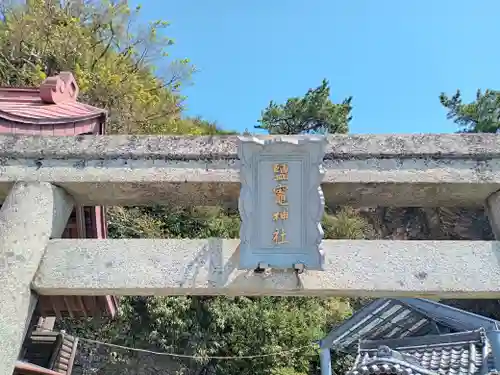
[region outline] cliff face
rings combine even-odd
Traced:
[[[439,208],[392,208],[380,207],[378,208],[363,208],[358,210],[359,214],[365,218],[373,228],[373,239],[404,240],[494,240],[490,225],[483,209]]]

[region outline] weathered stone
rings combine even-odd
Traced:
[[[138,136],[132,135],[57,137],[37,137],[17,135],[1,135],[0,140],[0,157],[33,158],[42,157],[71,159],[75,158],[92,159],[139,159],[178,160],[237,159],[237,136]],[[458,158],[466,158],[486,160],[500,157],[500,135],[484,134],[431,134],[385,135],[381,134],[367,135],[331,135],[327,137],[329,144],[326,148],[325,160],[349,158],[358,159],[376,157],[400,157],[404,158],[427,157],[439,159]]]
[[[0,211],[0,341],[1,345],[0,356],[0,374],[11,374],[15,361],[18,357],[26,327],[28,316],[33,310],[35,300],[29,288],[50,237],[61,237],[72,208],[72,201],[62,190],[47,183],[16,183],[4,202]]]
[[[238,270],[238,240],[207,239],[203,240],[51,240],[33,283],[33,287],[39,294],[50,295],[218,295],[246,295],[369,296],[373,297],[404,296],[437,296],[443,298],[466,298],[491,296],[500,293],[500,243],[492,241],[365,241],[331,240],[323,241],[326,257],[324,271],[306,271],[298,277],[292,270],[285,271],[275,270],[262,273]]]
[[[0,199],[15,181],[48,181],[64,188],[80,203],[86,205],[180,204],[187,205],[211,205],[220,204],[236,207],[240,188],[236,137],[149,137],[127,136],[99,137],[40,137],[0,136],[0,162],[2,170],[0,177]],[[322,187],[327,204],[347,204],[357,206],[411,206],[416,207],[461,206],[482,206],[487,197],[500,189],[500,136],[489,134],[451,134],[447,135],[405,135],[330,136],[324,161],[326,171]]]

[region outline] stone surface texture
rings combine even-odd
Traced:
[[[274,138],[268,141],[252,137],[242,137],[239,149],[241,188],[239,200],[239,212],[241,220],[240,233],[240,251],[239,264],[242,269],[252,269],[263,263],[272,268],[289,268],[299,264],[309,269],[321,270],[323,266],[324,254],[321,249],[321,244],[324,234],[321,223],[324,213],[325,200],[320,186],[324,172],[322,164],[326,142],[323,137],[298,137]],[[271,193],[277,188],[285,188],[286,206],[277,205],[276,197]],[[273,165],[286,165],[286,180],[277,180]],[[284,231],[286,244],[273,243],[273,233],[280,237],[279,231]],[[275,212],[286,212],[286,220],[272,218]]]
[[[16,183],[0,209],[0,341],[2,349],[0,353],[0,375],[10,375],[18,356],[26,326],[26,318],[32,310],[33,302],[30,285],[43,255],[48,242],[51,237],[58,237],[62,234],[73,205],[71,200],[62,190],[47,183]]]
[[[48,181],[66,189],[79,203],[93,205],[169,204],[204,205],[221,204],[236,207],[239,194],[239,161],[237,155],[237,138],[233,136],[203,137],[159,137],[119,136],[41,137],[1,136],[0,142],[0,164],[0,196],[5,194],[14,181]],[[500,136],[489,134],[447,134],[443,135],[391,135],[329,136],[324,163],[326,171],[322,186],[327,204],[346,204],[358,206],[404,206],[425,207],[448,206],[481,206],[490,195],[500,189]]]
[[[33,288],[41,295],[185,295],[267,295],[368,296],[372,297],[391,296],[438,296],[442,298],[478,298],[500,294],[500,243],[485,241],[398,241],[374,240],[370,241],[330,240],[324,241],[325,258],[325,271],[306,271],[299,275],[290,270],[256,273],[252,270],[238,270],[238,240],[207,239],[203,240],[51,240],[33,282]]]
[[[237,136],[136,136],[132,135],[116,136],[39,137],[15,135],[11,136],[0,136],[0,156],[7,157],[34,158],[42,156],[66,158],[100,158],[105,159],[128,158],[134,159],[139,158],[182,160],[237,159]],[[348,158],[366,158],[382,156],[388,157],[397,156],[408,158],[425,156],[437,158],[459,158],[466,157],[493,158],[500,157],[500,136],[493,134],[416,134],[412,135],[381,134],[377,135],[331,135],[327,137],[329,144],[326,149],[325,159]]]

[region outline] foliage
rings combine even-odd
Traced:
[[[212,298],[183,298],[184,305],[177,298],[174,304],[166,304],[166,299],[150,298],[147,311],[151,314],[152,332],[154,336],[147,337],[157,345],[167,350],[182,343],[186,352],[204,356],[235,356],[256,355],[289,350],[293,348],[307,347],[296,353],[258,358],[251,360],[235,360],[201,361],[203,366],[213,368],[217,373],[266,374],[272,369],[287,366],[303,372],[308,370],[310,360],[317,355],[316,350],[311,345],[312,341],[319,339],[325,334],[324,329],[328,323],[336,322],[343,318],[348,311],[348,304],[341,302],[311,298],[281,298],[271,297],[253,298],[239,297],[235,298],[216,297]],[[169,316],[168,312],[173,310],[175,306],[183,306],[183,317],[190,317],[175,321],[177,325],[172,324],[174,318],[180,315],[176,313]]]
[[[479,90],[477,91],[475,100],[469,103],[464,103],[459,89],[453,96],[449,97],[443,93],[440,96],[440,102],[448,111],[447,118],[452,120],[460,126],[462,132],[473,133],[497,133],[500,126],[500,91],[486,90],[484,93]]]
[[[280,369],[288,368],[301,373],[309,373],[311,363],[317,361],[318,352],[314,342],[326,335],[326,330],[330,325],[340,321],[350,314],[350,306],[347,300],[330,298],[276,297],[248,298],[244,297],[127,297],[122,300],[120,315],[115,321],[97,325],[92,320],[75,322],[67,320],[63,328],[68,328],[73,332],[89,338],[95,338],[133,347],[146,348],[200,357],[194,360],[186,359],[180,360],[190,374],[270,374]],[[207,359],[210,356],[238,357],[242,356],[265,355],[271,353],[278,353],[277,355],[248,359]],[[299,349],[292,352],[287,352],[291,349]]]
[[[334,214],[327,212],[324,216],[322,223],[325,239],[367,239],[374,236],[373,229],[354,209],[347,207],[342,207]]]
[[[305,372],[297,372],[294,368],[288,367],[285,367],[281,368],[276,368],[272,370],[271,375],[307,375],[307,373]]]
[[[338,104],[333,103],[330,98],[330,88],[327,80],[323,80],[320,86],[314,89],[309,89],[303,97],[297,97],[289,98],[285,104],[277,104],[271,101],[267,108],[261,114],[260,124],[256,128],[267,130],[271,134],[296,134],[319,133],[324,134],[343,133],[347,133],[349,122],[351,119],[351,105],[352,97],[344,99],[342,103]]]
[[[114,207],[109,210],[110,216],[108,222],[109,235],[114,238],[208,238],[212,237],[229,238],[238,238],[240,221],[236,213],[224,210],[219,207],[203,207],[181,208],[157,206],[155,207],[136,207],[130,208]]]
[[[108,133],[173,134],[213,134],[217,132],[216,125],[199,119],[181,119],[183,97],[179,94],[183,84],[189,83],[195,69],[187,59],[170,60],[168,51],[175,41],[162,35],[169,25],[168,21],[158,20],[146,25],[138,22],[141,6],[131,9],[126,0],[110,1],[31,0],[27,1],[13,0],[2,2],[0,21],[0,85],[23,86],[38,86],[46,77],[65,70],[74,72],[80,89],[81,101],[109,110]],[[158,70],[155,65],[163,68]]]

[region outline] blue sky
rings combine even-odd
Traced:
[[[163,19],[173,23],[166,33],[177,41],[171,52],[174,58],[190,58],[200,71],[194,77],[194,84],[186,89],[188,115],[198,115],[216,122],[225,129],[243,130],[253,128],[262,110],[272,100],[283,103],[289,97],[302,95],[310,88],[318,86],[324,77],[330,81],[333,101],[340,101],[347,96],[353,95],[353,117],[350,133],[387,133],[454,132],[457,128],[453,122],[446,120],[446,113],[437,99],[441,91],[452,94],[459,87],[467,100],[473,98],[478,88],[500,89],[499,0],[344,0],[254,0],[250,1],[220,0],[207,1],[197,0],[170,1],[142,0],[142,16],[144,20]]]

